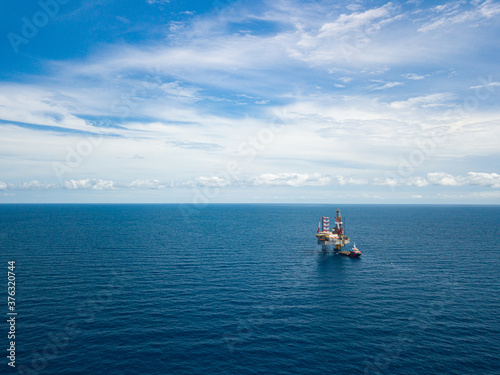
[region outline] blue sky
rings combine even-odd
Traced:
[[[500,77],[499,68],[500,2],[487,0],[475,1],[238,1],[220,0],[201,2],[172,0],[100,1],[44,0],[2,3],[0,78],[0,202],[178,202],[193,203],[242,202],[311,203],[500,203]]]

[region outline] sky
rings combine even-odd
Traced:
[[[458,1],[382,1],[216,0],[212,1],[150,0],[52,0],[2,2],[0,29],[0,203],[238,203],[279,203],[500,204],[500,2],[488,0]]]

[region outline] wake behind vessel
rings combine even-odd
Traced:
[[[331,245],[335,254],[347,256],[354,258],[358,258],[361,256],[361,252],[356,248],[355,244],[351,251],[341,249],[346,245],[350,243],[350,238],[344,233],[344,222],[341,216],[339,208],[337,209],[333,228],[330,230],[330,217],[320,217],[319,219],[318,228],[316,236],[318,243],[322,245],[322,250],[326,252]]]

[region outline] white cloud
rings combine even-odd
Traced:
[[[57,188],[57,186],[56,185],[48,184],[43,184],[36,180],[32,180],[32,181],[19,184],[18,189],[23,190],[45,190]]]
[[[403,77],[410,80],[420,80],[425,79],[423,78],[430,76],[428,75],[420,75],[413,73],[406,73],[408,74],[404,74]]]
[[[354,79],[351,77],[340,77],[339,79],[344,83],[348,83],[352,81]]]
[[[404,178],[399,179],[386,177],[387,178],[374,178],[371,182],[375,185],[395,187],[396,186],[407,186],[426,187],[430,183],[424,178],[417,176],[412,177]]]
[[[350,176],[340,176],[340,175],[335,177],[333,181],[337,184],[342,186],[345,185],[364,185],[368,183],[368,181],[364,179]]]
[[[147,180],[135,180],[129,183],[123,184],[123,186],[128,188],[143,189],[160,189],[165,187],[166,186],[159,181],[160,180],[154,179],[149,179]]]
[[[425,187],[430,185],[443,186],[459,186],[472,185],[487,186],[493,188],[500,188],[500,175],[496,173],[486,173],[470,172],[463,176],[460,175],[456,176],[442,172],[433,172],[431,173],[427,173],[426,178],[418,176],[396,179],[398,178],[373,178],[372,183],[376,185],[387,186],[408,186]]]
[[[428,173],[427,176],[428,179],[431,184],[443,186],[454,186],[473,185],[488,186],[492,188],[500,188],[500,175],[496,173],[488,173],[472,172],[468,172],[466,176],[454,176],[450,174],[442,172],[437,172],[433,173]]]
[[[223,187],[231,185],[232,181],[226,179],[221,177],[215,176],[200,176],[192,180],[186,182],[177,184],[177,186],[194,187]]]
[[[128,189],[161,189],[167,186],[156,179],[136,180],[131,182],[121,183],[109,180],[95,179],[83,179],[81,180],[72,180],[64,181],[64,189],[75,190],[81,189],[86,190],[105,190]]]
[[[119,183],[110,180],[94,179],[85,179],[75,180],[71,179],[63,182],[63,185],[48,184],[42,183],[36,180],[33,180],[29,182],[24,182],[17,185],[0,182],[0,190],[39,190],[60,189],[62,188],[70,190],[104,190],[127,189],[161,189],[167,186],[156,179],[139,180],[135,180],[131,182]]]
[[[295,23],[297,30],[293,33],[282,34],[278,37],[281,43],[287,47],[286,49],[290,57],[307,62],[313,65],[326,65],[331,69],[331,65],[351,67],[361,62],[368,65],[377,64],[394,59],[394,50],[389,51],[385,48],[381,52],[382,45],[375,41],[377,35],[391,24],[401,19],[403,15],[397,14],[398,6],[392,3],[388,3],[380,7],[347,14],[341,14],[332,21],[317,15],[328,11],[320,7],[316,10],[317,14],[309,19],[303,18]],[[376,48],[378,53],[374,54]]]
[[[469,172],[465,175],[456,176],[443,172],[428,173],[425,178],[420,176],[413,176],[404,178],[390,177],[381,178],[377,177],[369,179],[351,176],[339,175],[333,176],[317,173],[283,173],[267,173],[230,180],[216,176],[201,176],[185,182],[172,182],[167,185],[156,179],[137,180],[119,183],[110,180],[94,179],[66,180],[62,186],[47,184],[34,180],[16,185],[0,182],[0,191],[23,190],[47,190],[52,189],[85,190],[147,189],[162,189],[167,187],[188,187],[192,188],[203,187],[223,188],[229,186],[242,188],[249,187],[299,187],[350,186],[362,186],[416,187],[421,188],[431,185],[452,187],[467,186],[483,186],[500,189],[500,174],[495,173]]]
[[[393,187],[401,185],[400,184],[398,180],[399,179],[391,178],[374,178],[373,181],[374,185],[387,186]]]
[[[356,3],[352,3],[348,5],[347,4],[346,8],[352,11],[356,11],[361,9],[362,8],[362,4]]]
[[[471,86],[470,89],[480,89],[484,87],[496,87],[500,86],[500,82],[488,82],[482,85]]]
[[[487,18],[491,18],[500,14],[500,4],[491,0],[486,0],[479,6],[479,10],[483,16]]]
[[[434,108],[446,106],[450,106],[450,102],[454,97],[454,95],[450,93],[435,93],[422,96],[412,97],[406,100],[402,101],[396,101],[389,103],[392,108],[400,109],[416,107],[429,108]]]
[[[500,188],[500,174],[494,173],[485,173],[471,172],[467,172],[467,179],[469,183],[474,185],[489,186],[493,188]]]
[[[463,185],[465,184],[465,180],[461,177],[456,177],[450,174],[442,172],[435,172],[433,173],[429,173],[428,172],[427,177],[431,184],[445,186],[456,186]]]
[[[316,173],[289,173],[284,172],[280,173],[272,173],[260,174],[256,176],[236,179],[231,181],[216,176],[208,177],[201,177],[182,183],[175,184],[176,186],[199,187],[207,186],[214,187],[237,186],[241,187],[278,186],[283,186],[300,187],[304,186],[351,185],[365,185],[369,183],[365,179],[349,176],[342,176],[338,175],[334,177],[327,175]]]
[[[168,3],[171,1],[169,0],[146,0],[147,3],[151,5],[156,4],[163,4]]]
[[[169,95],[178,98],[185,99],[189,99],[193,102],[201,99],[201,96],[197,93],[201,90],[199,88],[186,86],[187,85],[183,85],[178,81],[163,83],[158,86],[160,90]]]
[[[11,183],[0,182],[0,190],[44,190],[55,189],[59,187],[57,185],[49,184],[45,184],[40,182],[36,180],[34,180],[27,182],[23,182],[16,185]]]
[[[71,190],[77,190],[81,189],[86,190],[110,190],[117,189],[114,182],[105,180],[97,179],[82,179],[80,180],[74,180],[64,181],[64,188]]]
[[[331,178],[327,176],[316,173],[310,174],[288,173],[283,173],[273,174],[270,173],[266,174],[262,174],[254,178],[251,182],[254,186],[292,186],[296,187],[303,186],[323,186],[327,185],[331,182]]]
[[[390,68],[386,66],[386,67],[367,68],[363,69],[361,72],[362,74],[373,75],[381,75],[390,71]]]
[[[411,186],[423,187],[429,185],[429,183],[426,179],[416,176],[418,177],[411,177],[406,179],[403,183],[404,185]]]
[[[367,9],[360,4],[346,8],[336,7],[322,8],[322,3],[299,4],[288,0],[268,3],[263,11],[240,2],[234,10],[215,17],[211,14],[193,17],[181,24],[163,25],[167,36],[154,44],[108,47],[87,59],[54,63],[48,71],[56,71],[57,75],[36,77],[35,84],[5,83],[0,90],[0,119],[27,124],[3,124],[0,148],[7,157],[0,161],[4,181],[57,181],[49,166],[53,159],[64,163],[68,148],[76,149],[85,138],[81,132],[97,130],[93,119],[109,118],[112,126],[98,128],[108,136],[65,177],[64,189],[160,189],[170,184],[149,177],[156,176],[175,181],[174,186],[321,186],[378,185],[423,187],[432,184],[474,184],[496,187],[495,176],[473,175],[460,171],[463,176],[437,176],[402,179],[373,180],[370,176],[397,167],[398,154],[408,155],[419,147],[414,141],[427,140],[430,128],[449,129],[447,141],[434,149],[420,172],[457,169],[447,166],[466,156],[496,156],[500,139],[498,124],[499,113],[492,100],[481,101],[478,111],[464,111],[459,129],[443,116],[443,108],[464,104],[463,88],[481,88],[474,83],[477,76],[492,71],[493,64],[474,64],[478,70],[470,70],[468,64],[483,57],[478,52],[487,29],[479,27],[467,30],[476,44],[463,43],[451,33],[437,33],[432,37],[416,32],[422,13],[407,13],[406,2]],[[269,127],[274,109],[288,110],[286,130],[274,134],[272,141],[259,144],[251,163],[237,151],[238,145]],[[243,161],[245,180],[231,181],[211,175],[233,156]],[[270,26],[264,33],[226,33],[228,25],[251,23],[257,20],[268,21]],[[465,7],[450,4],[433,10],[433,17],[458,15]],[[0,182],[0,190],[49,188],[50,184],[28,182],[13,186]],[[476,4],[486,18],[496,13],[496,4],[481,1]],[[459,75],[450,78],[436,71],[451,62]],[[116,101],[131,113],[125,115],[116,110]],[[489,81],[488,88],[499,86],[500,82]],[[291,173],[262,173],[266,171],[295,171]],[[86,178],[99,175],[103,180]],[[128,182],[131,174],[136,181]]]
[[[468,24],[472,26],[476,26],[476,23],[484,19],[490,19],[500,14],[500,4],[491,0],[488,0],[474,3],[471,9],[467,9],[467,3],[462,1],[453,1],[437,6],[432,9],[435,14],[431,21],[427,22],[420,27],[417,31],[424,32],[433,31],[440,28],[449,28],[452,26],[459,24]]]
[[[388,83],[378,84],[377,86],[377,84],[370,86],[369,90],[383,90],[399,86],[404,85],[404,82],[386,82]]]
[[[395,7],[391,2],[381,7],[372,9],[357,13],[342,14],[333,22],[326,23],[319,29],[318,38],[343,35],[355,31],[359,31],[364,29],[364,33],[370,34],[380,29],[382,24],[378,23],[373,22],[380,19],[388,19]]]

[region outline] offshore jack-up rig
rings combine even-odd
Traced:
[[[344,250],[342,249],[345,245],[350,243],[350,239],[344,232],[344,223],[340,213],[340,209],[337,208],[334,225],[330,231],[330,217],[319,217],[318,230],[316,236],[318,244],[322,245],[322,250],[327,251],[330,246],[333,246],[333,250],[335,254],[347,256],[354,258],[358,258],[361,256],[361,252],[357,249],[355,243],[351,251]]]

